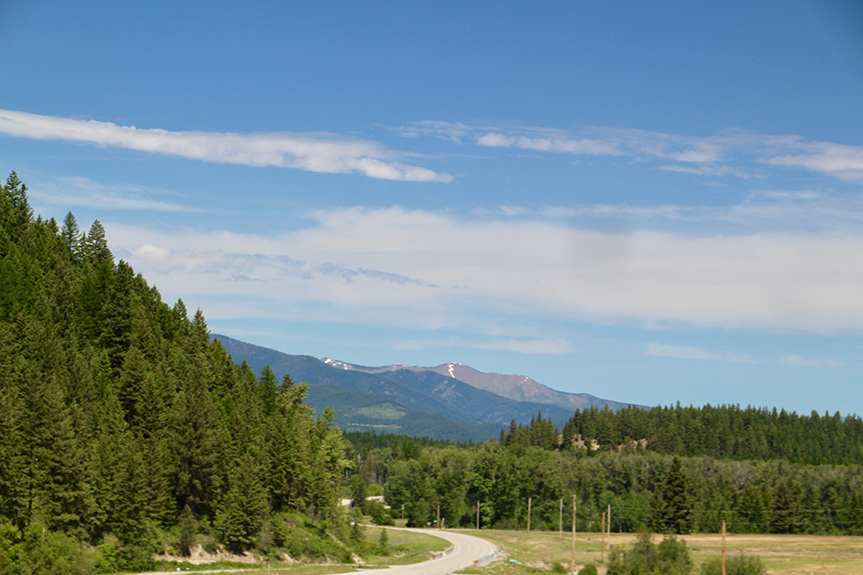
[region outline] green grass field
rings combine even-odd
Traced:
[[[391,529],[387,529],[388,539],[388,547],[393,551],[387,556],[371,555],[366,558],[366,564],[371,565],[399,565],[416,563],[430,559],[434,552],[442,551],[449,547],[449,542],[434,536],[431,529],[429,535]],[[366,541],[370,543],[377,542],[380,536],[380,528],[370,527],[365,530]]]
[[[340,564],[310,564],[302,563],[288,564],[276,562],[246,566],[209,564],[190,565],[188,573],[231,573],[237,575],[260,575],[267,573],[274,575],[327,575],[337,573],[345,573],[354,570],[361,572],[363,568],[376,568],[391,565],[399,565],[415,563],[430,559],[433,553],[445,550],[450,544],[445,540],[433,536],[433,531],[429,529],[429,534],[417,533],[387,529],[389,555],[367,555],[364,565]],[[368,527],[364,530],[366,542],[371,546],[379,541],[381,527]],[[157,573],[150,572],[142,575],[175,575],[177,571],[165,571]]]
[[[761,557],[768,569],[768,574],[785,575],[818,575],[863,574],[863,537],[802,535],[726,535],[727,556],[741,552]],[[480,533],[469,531],[495,543],[509,558],[519,562],[500,561],[480,569],[472,569],[466,572],[500,575],[522,575],[544,571],[550,572],[557,561],[568,569],[571,555],[571,541],[569,533],[564,533],[562,539],[557,533],[539,532],[482,530]],[[717,534],[682,535],[697,566],[708,558],[721,556],[721,536]],[[596,563],[602,574],[600,536],[596,533],[581,533],[576,536],[576,564]],[[611,534],[610,544],[627,547],[635,541],[635,534]]]

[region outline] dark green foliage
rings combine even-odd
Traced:
[[[367,515],[369,515],[375,524],[383,526],[390,526],[394,525],[394,520],[390,511],[386,509],[380,502],[374,501],[368,501],[365,507]]]
[[[795,533],[800,532],[804,524],[804,520],[801,511],[801,486],[789,477],[786,481],[780,481],[776,488],[773,501],[772,524],[772,531],[778,533]]]
[[[562,429],[563,449],[579,450],[578,440],[598,442],[601,450],[648,450],[688,457],[699,456],[745,460],[762,460],[773,459],[812,464],[863,464],[863,420],[853,415],[842,417],[839,413],[819,415],[816,411],[809,416],[800,416],[796,413],[748,407],[743,409],[736,405],[688,407],[678,405],[671,407],[657,407],[649,410],[631,407],[617,411],[593,408],[577,411]]]
[[[321,529],[322,524],[310,524],[307,519],[295,514],[284,513],[271,515],[270,526],[272,530],[273,544],[282,549],[292,558],[313,560],[327,557],[332,558],[344,563],[351,563],[351,548],[330,536],[325,529]],[[345,524],[338,524],[333,530],[341,541],[350,541],[350,528]]]
[[[380,555],[388,556],[390,552],[388,544],[389,539],[388,534],[386,528],[382,528],[380,532],[376,553]]]
[[[680,534],[690,531],[692,512],[687,487],[687,482],[680,458],[675,456],[672,461],[671,467],[664,482],[663,493],[662,523],[666,531]]]
[[[692,572],[693,566],[685,541],[679,540],[670,535],[665,537],[658,545],[653,543],[651,533],[644,532],[639,534],[637,541],[630,550],[624,551],[613,548],[610,556],[608,575],[686,575]]]
[[[183,556],[190,556],[193,547],[195,543],[195,536],[197,528],[197,523],[189,506],[186,504],[178,519],[178,551]]]
[[[634,532],[640,527],[687,532],[718,532],[724,520],[730,532],[858,533],[863,530],[863,486],[860,466],[812,466],[779,462],[742,462],[701,458],[680,458],[648,452],[606,452],[587,457],[571,451],[552,452],[536,447],[508,446],[488,442],[468,449],[426,447],[411,457],[392,447],[368,451],[361,463],[383,482],[386,501],[399,516],[402,510],[410,525],[422,526],[436,519],[438,504],[447,526],[475,526],[477,500],[481,505],[481,524],[486,527],[525,529],[528,497],[533,498],[532,529],[557,530],[560,499],[564,500],[563,530],[571,529],[572,493],[578,494],[578,531],[599,531],[602,512],[612,505],[611,531]]]
[[[597,569],[595,565],[591,563],[584,566],[578,571],[579,575],[598,575]],[[564,571],[559,571],[562,572]]]
[[[253,546],[254,538],[263,523],[267,510],[267,502],[259,467],[248,454],[239,460],[230,480],[230,487],[221,504],[215,519],[215,527],[220,533],[225,546],[232,551],[239,552],[249,549]]]
[[[151,567],[153,554],[161,551],[162,533],[178,525],[181,550],[188,552],[199,530],[218,535],[228,548],[240,551],[254,546],[270,528],[271,513],[293,510],[323,520],[335,517],[338,482],[345,467],[343,442],[329,412],[317,417],[305,404],[306,384],[275,385],[271,370],[260,378],[236,365],[218,342],[212,342],[201,310],[190,319],[182,300],[171,308],[125,261],[114,262],[102,225],[97,221],[82,235],[73,214],[67,214],[61,229],[54,221],[33,220],[25,188],[13,172],[0,191],[0,573],[16,563],[21,573],[139,570]],[[321,546],[319,556],[342,557],[351,553],[337,544]],[[95,552],[81,551],[84,543],[98,547]],[[325,529],[315,540],[332,540]]]
[[[511,445],[532,446],[550,450],[555,449],[559,446],[558,436],[559,434],[553,423],[550,419],[543,419],[541,411],[536,417],[532,417],[529,425],[517,424],[513,418],[508,430],[501,431],[500,438],[500,443],[507,446]]]
[[[23,533],[20,543],[13,547],[9,556],[16,568],[8,572],[32,575],[84,575],[93,571],[97,558],[94,553],[82,550],[75,539],[61,532],[51,531],[44,525],[37,522],[32,522]]]
[[[726,568],[725,575],[765,575],[767,570],[762,560],[756,556],[748,556],[741,553],[726,558]],[[703,563],[700,568],[701,575],[722,575],[722,562],[721,558],[713,558]]]
[[[473,447],[472,443],[466,443],[432,439],[427,437],[410,437],[401,435],[389,434],[379,434],[374,431],[352,432],[344,432],[343,435],[346,441],[348,442],[359,452],[367,453],[370,449],[380,449],[387,448],[396,449],[408,442],[413,445],[417,445],[421,447],[445,447],[451,445],[462,447]]]

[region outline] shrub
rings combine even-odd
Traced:
[[[657,545],[653,543],[651,533],[639,533],[636,544],[629,551],[622,551],[616,548],[612,548],[609,564],[608,575],[640,575],[644,574],[687,575],[692,571],[693,565],[685,541],[679,541],[672,535],[668,535]]]
[[[383,526],[390,526],[394,525],[394,521],[390,512],[380,503],[376,501],[369,501],[367,504],[367,513],[371,517],[375,524]]]
[[[598,575],[597,569],[594,564],[587,564],[578,571],[578,575]]]
[[[29,525],[24,533],[18,557],[18,570],[23,573],[43,575],[66,575],[87,574],[92,572],[96,561],[95,553],[82,551],[77,541],[61,532],[51,532],[38,522],[34,522]]]
[[[194,516],[189,506],[186,504],[178,519],[179,538],[177,543],[179,552],[182,556],[187,557],[191,555],[191,550],[195,543],[195,537],[197,526]]]
[[[726,575],[765,575],[766,568],[761,559],[756,556],[749,556],[741,554],[726,558]],[[704,562],[701,566],[700,571],[702,575],[721,575],[722,571],[721,566],[721,558],[714,558]]]

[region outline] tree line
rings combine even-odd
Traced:
[[[504,445],[534,446],[552,450],[583,450],[589,453],[614,450],[645,450],[689,457],[699,456],[741,460],[778,460],[815,465],[826,464],[863,464],[863,420],[856,415],[842,416],[838,413],[821,415],[815,411],[808,416],[782,410],[731,405],[695,407],[661,406],[650,409],[628,407],[618,411],[597,408],[577,409],[560,431],[540,413],[527,424],[518,424],[513,420],[508,428],[501,432],[499,442]]]
[[[593,440],[603,449],[618,448],[640,440],[652,451],[687,456],[703,456],[744,460],[780,459],[795,463],[819,464],[863,464],[863,420],[856,415],[842,416],[838,413],[821,415],[814,410],[808,417],[784,410],[748,407],[744,409],[737,405],[683,407],[678,405],[645,409],[630,407],[617,411],[593,408],[576,411],[563,427],[560,438],[562,449],[574,449],[579,439],[586,441],[589,450]],[[506,439],[519,441],[518,436]]]
[[[658,532],[718,532],[724,520],[730,533],[816,533],[863,534],[863,470],[859,465],[805,464],[784,459],[740,460],[710,456],[683,456],[657,452],[638,444],[619,449],[562,448],[558,438],[556,450],[547,444],[548,421],[538,416],[531,425],[515,425],[499,440],[476,445],[422,446],[407,452],[393,439],[391,446],[354,452],[355,473],[383,486],[387,503],[401,512],[402,506],[409,524],[419,526],[435,521],[439,507],[447,526],[475,526],[478,503],[481,528],[526,529],[530,498],[532,529],[559,530],[571,530],[572,494],[577,496],[577,530],[599,531],[602,513],[611,505],[611,530],[631,533],[643,527]]]

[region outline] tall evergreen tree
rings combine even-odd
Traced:
[[[78,260],[80,256],[81,246],[81,233],[79,227],[75,218],[71,211],[68,212],[63,221],[63,225],[61,229],[61,234],[70,255],[70,259],[74,262]]]
[[[678,534],[688,532],[692,523],[692,514],[691,503],[687,488],[687,480],[680,457],[675,456],[672,461],[671,466],[666,477],[663,488],[663,498],[662,521],[667,530]]]
[[[789,477],[785,480],[779,482],[775,489],[771,522],[771,531],[775,533],[797,533],[803,531],[804,525],[800,507],[801,499],[801,489],[799,484]]]

